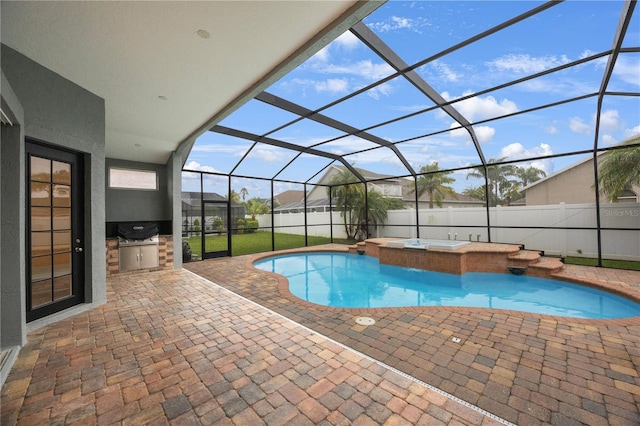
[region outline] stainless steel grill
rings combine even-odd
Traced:
[[[158,248],[159,238],[157,232],[157,226],[145,224],[130,224],[119,226],[119,268],[120,272],[157,267],[159,264],[159,252]],[[154,235],[149,234],[154,233]]]

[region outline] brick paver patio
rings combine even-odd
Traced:
[[[0,421],[1,425],[191,425],[195,424],[276,425],[345,425],[402,424],[497,425],[502,421],[431,388],[232,293],[186,270],[111,277],[108,281],[108,303],[90,311],[31,332],[2,390]],[[281,308],[288,300],[277,296],[273,279],[243,268],[246,259],[229,259],[198,264],[203,270],[218,271],[226,282],[237,282],[239,289],[252,287],[271,290],[271,297]],[[376,331],[370,342],[383,353],[389,351],[398,337],[391,322],[388,328],[371,328],[366,334]],[[455,357],[462,366],[473,358],[470,366],[492,363],[496,353],[480,351],[477,356]],[[352,327],[352,316],[331,314],[331,330]],[[628,368],[613,372],[618,380],[625,380],[631,373]],[[442,339],[441,344],[452,352],[456,347]],[[490,392],[499,396],[501,389],[496,387]],[[477,380],[476,391],[483,395]],[[301,308],[295,316],[305,316]]]
[[[250,263],[261,255],[210,260],[187,264],[189,269],[309,328],[513,423],[524,425],[540,424],[567,425],[640,425],[640,317],[617,320],[584,320],[496,310],[436,307],[371,309],[367,310],[327,308],[301,301],[288,293],[286,281],[275,275],[252,268]],[[640,296],[640,272],[565,265],[562,273],[566,277]],[[377,323],[371,326],[356,325],[354,319],[362,315],[373,317]],[[334,245],[326,248],[344,250],[344,246]],[[460,337],[461,343],[453,343],[451,337]]]

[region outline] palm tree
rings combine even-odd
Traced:
[[[365,191],[365,187],[363,183],[358,182],[355,176],[348,169],[344,168],[330,179],[328,191],[332,201],[337,205],[341,215],[344,220],[345,232],[348,239],[354,239],[358,231],[359,222],[358,217],[359,206],[364,205]]]
[[[495,159],[489,159],[487,163],[488,167],[479,167],[467,174],[467,179],[471,177],[484,179],[489,186],[489,206],[493,207],[499,204],[502,186],[506,187],[510,186],[507,182],[509,176],[515,176],[516,174],[515,167],[510,165],[492,165],[494,164],[503,162],[507,158],[505,157]]]
[[[247,194],[248,196],[248,191],[246,187],[242,187],[240,191],[240,195],[242,199],[242,201],[245,201]]]
[[[256,215],[267,214],[271,212],[270,206],[265,202],[259,198],[255,197],[247,200],[246,205],[247,210],[251,216],[252,220],[255,220]]]
[[[546,176],[546,174],[544,170],[537,168],[533,166],[527,167],[515,167],[515,174],[520,180],[521,186],[524,187],[531,183],[535,182]]]
[[[616,202],[623,191],[630,189],[633,185],[640,185],[640,146],[636,146],[628,149],[618,149],[611,151],[604,155],[599,167],[600,172],[598,179],[600,193],[608,195],[612,201]]]
[[[486,196],[485,187],[483,184],[482,186],[465,188],[462,192],[462,194],[468,196],[481,200],[486,201]]]
[[[332,201],[336,204],[344,220],[345,231],[348,239],[355,239],[359,236],[366,239],[369,235],[369,225],[377,226],[383,223],[386,219],[389,206],[394,205],[387,200],[383,195],[376,191],[372,190],[368,191],[365,198],[365,185],[357,180],[355,176],[346,168],[335,175],[329,180]]]
[[[418,197],[422,196],[425,192],[429,195],[429,208],[434,209],[434,202],[438,207],[442,207],[442,200],[448,195],[454,198],[457,198],[457,194],[453,188],[447,185],[455,182],[455,179],[449,176],[453,172],[446,172],[436,173],[439,169],[438,162],[433,162],[432,164],[421,167],[419,173],[425,173],[417,178],[417,191]],[[415,193],[414,189],[411,193]]]

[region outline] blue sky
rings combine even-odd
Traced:
[[[447,100],[453,101],[489,88],[603,52],[611,48],[623,3],[619,1],[573,1],[569,0],[488,37],[432,61],[416,69],[419,75]],[[538,167],[550,174],[585,157],[573,156],[531,161],[527,158],[592,149],[596,135],[594,126],[597,107],[597,97],[482,123],[477,122],[596,92],[599,88],[608,57],[604,56],[567,69],[499,90],[453,103],[453,107],[472,123],[486,159],[504,157]],[[541,4],[527,1],[413,1],[391,1],[381,7],[363,21],[410,66]],[[266,90],[270,93],[315,110],[393,73],[393,69],[348,31]],[[370,129],[369,133],[394,143],[416,171],[437,160],[441,169],[466,167],[479,164],[479,159],[469,134],[442,111],[433,110],[402,121]],[[346,159],[358,167],[388,175],[407,175],[408,171],[392,151],[383,147],[360,153],[376,144],[315,123],[305,120],[269,135],[269,137],[335,154],[348,155]],[[364,128],[430,107],[434,104],[401,76],[325,110],[321,113],[358,128]],[[270,178],[277,174],[278,179],[315,182],[319,177],[316,173],[331,162],[326,158],[304,155],[285,168],[296,153],[266,145],[260,145],[248,154],[233,174]],[[185,166],[189,169],[229,173],[252,145],[248,142],[209,132],[198,139]],[[603,101],[598,147],[607,147],[640,133],[640,97],[606,96]],[[293,115],[253,99],[219,124],[257,134],[263,134],[294,119]],[[619,56],[607,90],[640,93],[640,53],[624,53]],[[247,187],[250,196],[269,196],[269,182],[234,178],[233,189]],[[640,13],[637,9],[624,41],[623,47],[640,47]],[[466,178],[466,170],[454,173],[458,190],[481,184]],[[301,185],[276,182],[273,189],[276,194],[287,189],[302,189]],[[211,182],[211,189],[226,194],[226,186]],[[189,189],[191,179],[184,179],[185,188]]]

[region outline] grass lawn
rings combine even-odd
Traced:
[[[602,263],[604,267],[633,270],[640,270],[640,262],[636,261],[617,260],[603,259]],[[597,259],[592,258],[572,257],[568,256],[564,258],[564,262],[568,264],[584,265],[589,266],[597,266]]]
[[[271,251],[272,244],[271,233],[258,231],[258,232],[246,234],[236,234],[232,235],[232,256]],[[304,235],[299,235],[279,233],[275,233],[275,246],[276,250],[305,247]],[[227,234],[223,235],[210,235],[205,238],[206,252],[227,251]],[[201,258],[201,245],[199,236],[195,236],[182,239],[189,242],[190,247],[193,254]],[[322,237],[308,236],[308,242],[310,246],[332,243],[329,237]],[[334,243],[348,244],[352,244],[355,242],[341,239],[334,239]]]

